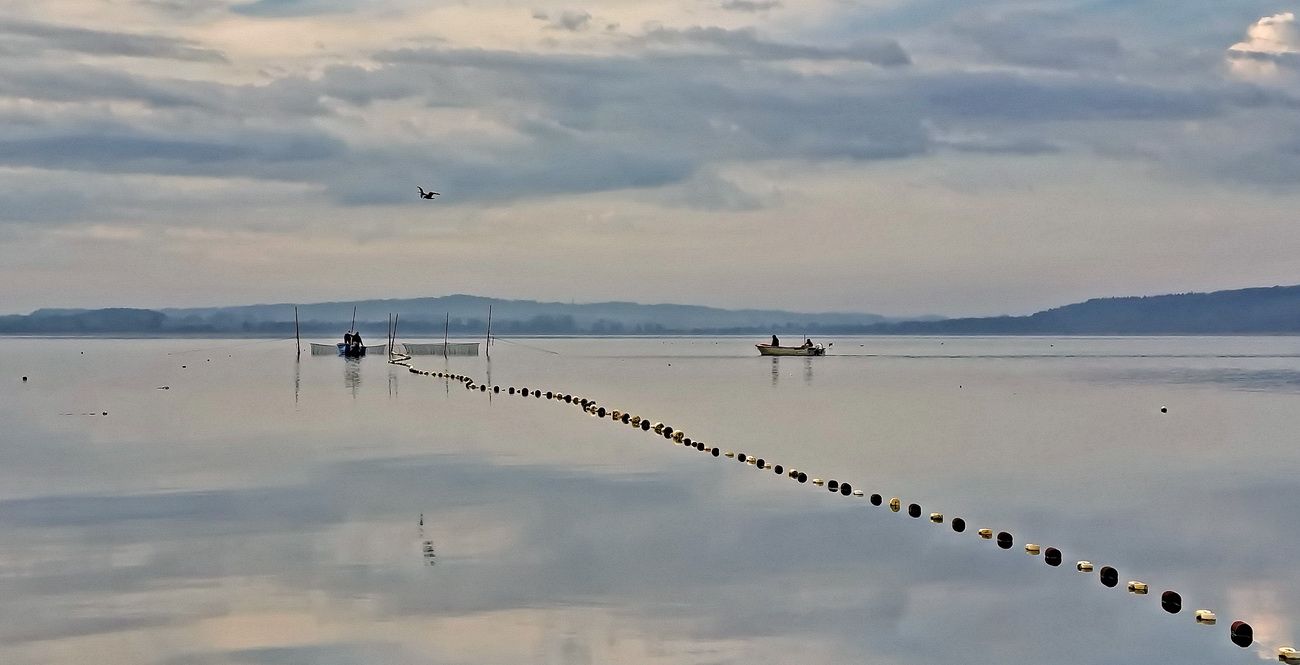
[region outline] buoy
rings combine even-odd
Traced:
[[[702,442],[696,442],[695,444],[695,448],[700,451],[704,451],[706,448],[705,444]]]
[[[567,403],[573,403],[573,399],[572,395],[566,394],[564,397],[564,401]]]
[[[676,430],[669,426],[665,425],[663,429],[663,433],[668,437],[672,437]]]
[[[801,472],[798,474],[797,481],[800,483],[805,483],[808,479],[807,473]]]
[[[493,392],[496,393],[500,393],[500,386],[493,386]]]
[[[839,488],[839,482],[833,479],[826,482],[826,487],[830,490],[828,491],[837,492]]]
[[[1278,660],[1282,662],[1291,663],[1300,663],[1300,651],[1290,646],[1283,646],[1278,648]]]
[[[626,424],[630,422],[631,416],[627,413],[623,413],[619,418],[622,423]]]
[[[760,469],[765,468],[766,468],[766,463],[764,459],[762,458],[757,458],[756,463],[756,464]]]
[[[1035,556],[1039,555],[1040,551],[1040,546],[1032,543],[1025,544],[1025,552],[1031,556]]]
[[[547,399],[552,399],[553,397],[553,392],[548,390],[545,394],[545,395]]]
[[[694,443],[692,439],[688,437],[683,436],[680,442],[684,444],[685,446],[690,447],[694,447]]]
[[[942,524],[944,520],[944,516],[940,513],[930,513],[930,522],[937,524]]]
[[[775,465],[773,468],[775,474],[780,475],[784,474],[784,468],[780,465]]]
[[[1093,570],[1093,564],[1090,562],[1085,560],[1081,560],[1077,562],[1076,567],[1079,572],[1089,573]]]
[[[847,496],[851,495],[854,491],[851,486],[847,483],[842,483],[840,487],[840,491],[842,495]]]
[[[597,413],[598,417],[604,418],[606,415],[606,411],[604,407],[598,407],[597,409]]]
[[[486,384],[480,384],[479,388],[481,392],[486,392],[487,388]]]
[[[878,506],[882,505],[883,501],[883,497],[879,494],[873,494],[869,497],[870,503],[874,506]]]
[[[527,397],[529,396],[530,392],[528,388],[524,387],[521,391],[522,396]]]
[[[757,458],[751,457],[750,457],[745,461],[749,465],[756,465],[757,463]]]
[[[1044,560],[1047,565],[1055,567],[1060,565],[1062,561],[1061,553],[1057,548],[1049,547],[1044,552]]]
[[[913,503],[908,506],[908,513],[910,517],[915,518],[919,518],[922,513],[921,507],[917,504]]]
[[[953,518],[951,521],[951,526],[954,531],[958,533],[964,532],[966,526],[965,522],[963,518]]]
[[[891,498],[889,503],[889,507],[891,511],[896,513],[900,511],[901,507],[901,503],[900,499],[896,498]]]
[[[1181,595],[1176,592],[1171,590],[1166,590],[1161,597],[1161,605],[1163,610],[1172,614],[1177,614],[1182,610]]]
[[[713,457],[717,457],[719,456],[721,452],[719,448],[715,447],[713,447],[710,452]]]
[[[1167,407],[1163,406],[1160,409],[1161,413],[1167,413],[1168,411]]]
[[[724,456],[729,458],[733,458],[737,455],[734,452],[728,451],[724,453]]]
[[[665,427],[662,422],[657,422],[653,424],[652,429],[657,433],[662,433]]]
[[[651,427],[651,423],[647,420],[642,420],[640,424],[643,431],[649,431]]]
[[[747,455],[742,452],[743,453],[737,453],[735,456],[736,459],[741,462],[745,462],[747,458]]]
[[[611,418],[615,420],[619,420],[622,414],[620,410],[615,409],[610,412]]]
[[[825,481],[822,479],[818,478],[814,478],[812,481],[814,485],[819,486],[823,486]]]
[[[28,381],[28,377],[27,376],[23,376],[22,379],[23,382],[27,382]]]
[[[997,543],[1000,548],[1005,549],[1010,549],[1013,544],[1013,539],[1010,533],[1004,531],[999,533],[997,537]]]
[[[860,489],[856,489],[852,491],[852,495],[856,497],[862,497],[864,496],[864,492]]]
[[[108,412],[104,411],[106,412],[102,412],[103,417],[108,415]]]
[[[1215,613],[1207,609],[1198,609],[1195,614],[1195,619],[1196,623],[1206,625],[1214,625],[1217,620]]]
[[[993,534],[990,529],[980,529],[978,532],[979,537],[982,539],[993,539]]]
[[[1128,591],[1136,595],[1144,595],[1148,594],[1148,585],[1139,581],[1129,581],[1127,587]]]
[[[1116,586],[1118,582],[1118,574],[1115,568],[1108,566],[1104,566],[1099,572],[1099,578],[1101,583],[1108,588],[1112,588]]]
[[[585,407],[589,405],[589,403],[588,399],[584,398],[578,401],[581,405]]]

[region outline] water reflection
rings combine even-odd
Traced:
[[[343,358],[344,364],[344,385],[351,393],[354,398],[356,397],[358,388],[361,386],[362,380],[361,366],[362,358]]]
[[[129,663],[444,662],[654,662],[662,665],[820,660],[920,665],[951,660],[954,647],[972,665],[1078,662],[1254,662],[1226,638],[1230,620],[1249,620],[1267,648],[1289,642],[1300,589],[1293,562],[1300,538],[1288,520],[1300,511],[1295,485],[1294,395],[1237,390],[1245,384],[1291,393],[1299,363],[1223,368],[1212,358],[1145,363],[1121,385],[1088,379],[1134,372],[1134,360],[991,360],[978,343],[948,340],[946,348],[965,358],[786,358],[786,371],[818,380],[818,390],[776,390],[781,361],[772,358],[771,385],[740,342],[734,354],[700,346],[638,362],[632,341],[554,340],[563,358],[502,345],[492,375],[503,384],[573,391],[670,422],[727,449],[742,450],[969,520],[965,535],[746,465],[664,444],[661,439],[539,399],[506,397],[491,412],[477,391],[437,396],[433,377],[412,378],[398,399],[396,369],[381,362],[346,363],[343,391],[334,365],[247,355],[213,368],[141,370],[160,341],[100,342],[91,367],[59,363],[66,343],[45,356],[0,339],[16,374],[41,374],[31,385],[0,381],[0,417],[8,434],[0,452],[0,595],[0,663],[86,662],[105,651]],[[1068,564],[1054,569],[1016,550],[1002,551],[972,534],[986,526],[1062,549]],[[1217,629],[1160,611],[1157,592],[1168,587],[1220,615]],[[1121,587],[1112,591],[1068,566],[1079,557],[1119,568]],[[59,411],[87,411],[102,403],[111,418],[57,419]],[[446,371],[477,376],[484,366],[461,359],[445,363]],[[1126,578],[1151,583],[1149,598],[1123,593]],[[301,392],[300,409],[288,408],[288,374]],[[1170,380],[1196,383],[1196,390],[1168,391]],[[389,372],[391,399],[385,399],[379,372]],[[420,515],[414,541],[408,523],[412,511]]]
[[[802,376],[803,380],[806,385],[811,385],[814,375],[814,360],[810,357],[804,357],[800,358],[788,358],[790,362],[798,361],[802,363]],[[780,374],[780,357],[774,356],[771,359],[771,386],[778,386]]]

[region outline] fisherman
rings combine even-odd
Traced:
[[[777,336],[773,335],[772,337],[771,344],[772,347],[778,347],[779,345],[779,341]]]
[[[805,338],[805,341],[803,345],[803,348],[809,349],[813,348],[813,344],[809,338]]]

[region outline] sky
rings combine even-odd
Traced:
[[[1158,294],[1300,283],[1300,224],[1300,28],[1288,2],[1249,0],[1040,0],[600,0],[571,4],[482,0],[6,0],[0,9],[0,313],[24,313],[40,307],[199,306],[468,294],[565,302],[626,301],[909,315],[1020,314],[1094,297]],[[432,201],[419,198],[417,186],[442,192]]]

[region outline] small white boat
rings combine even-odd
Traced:
[[[820,356],[825,355],[826,350],[822,345],[790,347],[784,346],[776,346],[769,344],[755,344],[761,356]]]

